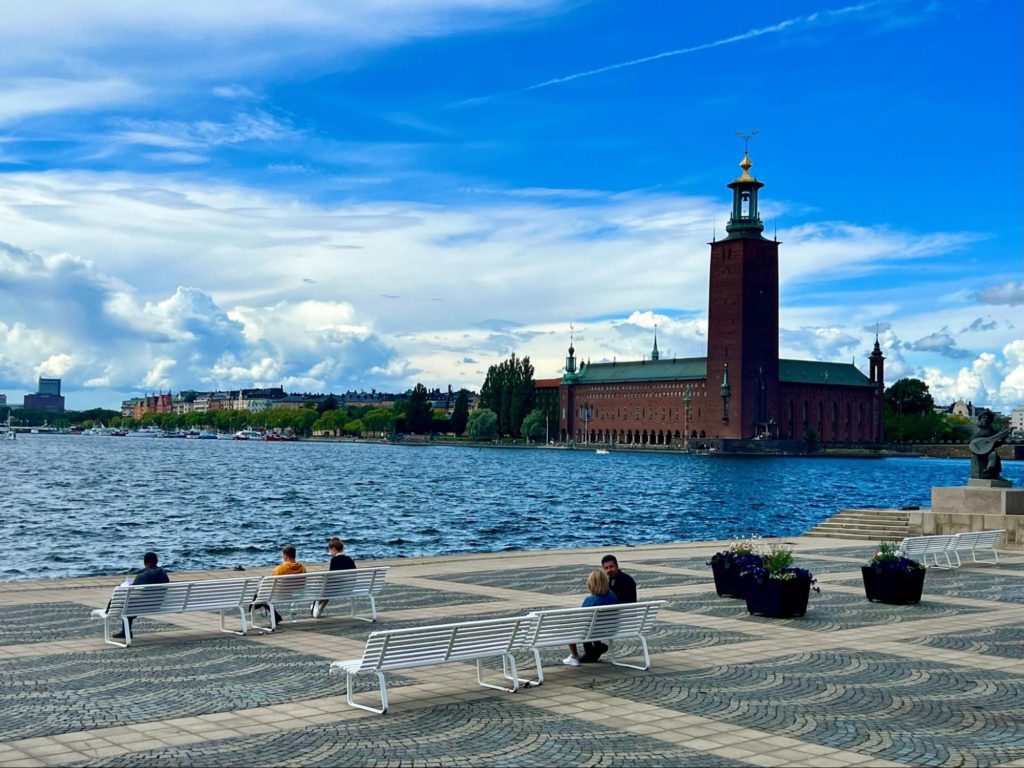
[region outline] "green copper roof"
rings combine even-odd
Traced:
[[[779,381],[786,383],[825,384],[832,386],[848,386],[873,387],[871,380],[852,364],[812,361],[779,359]]]
[[[578,373],[568,375],[562,379],[566,383],[592,384],[707,379],[707,358],[672,359],[603,363],[583,365]],[[846,386],[869,387],[874,386],[864,374],[852,364],[812,361],[779,359],[779,381],[785,383],[824,384],[831,386]]]
[[[669,359],[591,364],[584,366],[579,373],[579,383],[584,384],[659,381],[683,379],[705,379],[707,374],[706,358],[686,358],[682,359]]]

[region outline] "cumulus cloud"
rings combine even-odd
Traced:
[[[843,328],[832,326],[828,327],[805,327],[795,330],[780,328],[780,347],[795,351],[802,357],[807,357],[811,359],[830,360],[834,361],[842,358],[846,358],[861,352],[863,345],[861,338],[853,335]]]
[[[927,352],[933,352],[952,359],[974,358],[974,353],[959,347],[954,336],[950,332],[947,326],[939,330],[906,345],[910,349]]]
[[[1024,305],[1024,281],[1016,282],[1011,280],[1007,282],[986,287],[972,295],[976,300],[986,304],[1003,304],[1013,306]]]

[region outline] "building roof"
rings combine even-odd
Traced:
[[[535,388],[558,388],[562,381],[562,378],[548,378],[546,379],[535,379],[534,384]]]
[[[623,383],[685,380],[702,380],[707,378],[707,358],[678,358],[674,359],[585,364],[581,367],[576,380],[579,384]],[[781,383],[812,384],[835,386],[874,387],[871,381],[854,364],[813,361],[779,359],[779,379]],[[551,386],[548,380],[537,380],[536,386]]]
[[[785,383],[820,384],[818,385],[869,387],[876,386],[855,365],[848,363],[839,363],[799,360],[791,360],[779,359],[779,381]]]
[[[669,359],[587,364],[582,366],[578,374],[578,382],[582,384],[642,382],[653,381],[666,381],[688,379],[697,380],[707,378],[707,358],[677,358]]]

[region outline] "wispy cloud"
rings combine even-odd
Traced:
[[[826,10],[792,18],[764,27],[755,28],[739,34],[694,46],[666,51],[627,61],[561,76],[513,90],[465,100],[458,102],[452,106],[460,106],[487,101],[494,98],[528,92],[602,74],[613,71],[738,43],[764,36],[790,31],[798,28],[835,21],[847,16],[853,16],[880,5],[880,0],[873,0],[832,10]]]

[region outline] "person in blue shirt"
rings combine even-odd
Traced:
[[[593,570],[587,578],[587,587],[590,594],[583,600],[581,607],[589,607],[615,604],[617,600],[615,595],[610,589],[610,582],[606,573],[602,570]],[[569,644],[570,655],[563,660],[563,664],[570,666],[579,666],[581,661],[576,644]]]

